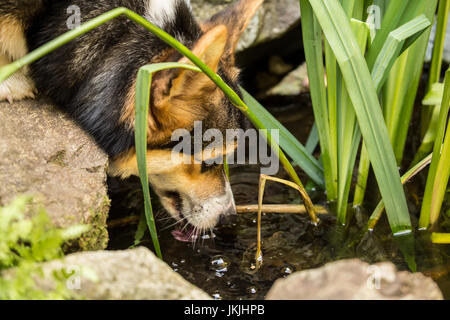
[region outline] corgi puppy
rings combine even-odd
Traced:
[[[11,101],[34,97],[36,90],[50,98],[73,117],[83,129],[93,136],[96,142],[110,157],[109,175],[125,178],[138,173],[134,141],[135,105],[135,89],[138,70],[144,65],[163,62],[189,62],[182,55],[144,28],[125,17],[118,17],[72,41],[10,77],[0,85],[0,100]],[[220,130],[247,128],[249,124],[239,110],[231,104],[220,89],[204,74],[189,70],[171,69],[156,73],[152,81],[148,128],[148,146],[147,153],[149,181],[165,209],[188,231],[176,234],[179,240],[187,240],[192,237],[192,230],[199,232],[212,229],[222,217],[235,213],[235,206],[231,189],[222,165],[180,161],[172,156],[172,134],[177,128],[193,132],[194,122],[201,121],[204,130],[212,128]],[[0,4],[0,66],[12,62],[69,30],[68,20],[71,14],[67,8],[78,8],[79,20],[83,23],[117,7],[125,7],[137,13],[167,32],[190,49],[239,94],[238,81],[239,70],[235,66],[234,54],[240,36],[263,0],[240,0],[202,24],[195,20],[188,0],[2,0]],[[236,147],[224,145],[222,158]],[[188,154],[192,158],[200,155]]]

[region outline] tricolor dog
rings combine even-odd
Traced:
[[[39,92],[49,97],[76,120],[83,129],[93,136],[98,144],[110,157],[109,175],[125,178],[138,174],[134,142],[134,105],[137,72],[144,65],[162,62],[189,62],[182,55],[141,26],[125,17],[119,17],[87,33],[53,52],[12,76],[0,85],[0,100],[15,101],[33,97]],[[156,73],[152,81],[148,130],[148,163],[149,181],[166,209],[174,219],[199,232],[213,228],[222,217],[235,213],[235,206],[231,189],[222,165],[210,165],[193,161],[181,161],[172,157],[172,133],[177,129],[193,130],[194,122],[202,121],[203,129],[215,128],[224,132],[228,129],[247,128],[248,124],[241,112],[235,108],[210,79],[201,73],[188,70],[172,69]],[[0,5],[0,66],[10,63],[69,30],[68,21],[68,7],[79,8],[80,19],[82,23],[118,7],[125,7],[137,13],[167,32],[189,48],[225,81],[233,89],[239,93],[238,84],[239,71],[235,66],[234,54],[240,36],[263,0],[241,0],[201,24],[194,19],[189,0],[1,0]],[[222,156],[233,151],[235,146],[224,143]],[[192,232],[177,236],[183,240],[191,237]],[[190,154],[185,156],[205,158],[197,154]]]

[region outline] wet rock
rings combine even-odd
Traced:
[[[35,101],[27,100],[11,104],[0,102],[0,205],[6,205],[19,194],[28,194],[33,196],[35,205],[44,207],[56,226],[63,227],[81,223],[87,223],[92,225],[92,230],[72,244],[78,249],[85,250],[105,249],[107,245],[108,235],[106,228],[106,220],[109,209],[109,200],[107,195],[106,178],[106,171],[108,158],[88,135],[63,113],[44,100]]]
[[[52,273],[67,269],[67,274],[74,274],[68,280],[69,289],[73,289],[74,297],[92,300],[201,300],[212,299],[208,294],[186,281],[168,265],[159,259],[148,249],[142,247],[131,250],[121,251],[102,251],[78,253],[66,256],[63,260],[53,261],[43,264],[44,279],[37,279],[38,287],[48,290],[53,288]]]
[[[299,21],[300,15],[299,0],[265,0],[262,6],[255,15],[249,24],[246,30],[242,36],[239,44],[237,50],[242,51],[248,48],[280,37],[284,34]],[[208,19],[216,13],[222,10],[233,2],[232,0],[191,0],[191,4],[196,16],[200,21],[204,21]]]
[[[291,72],[283,78],[283,80],[274,87],[268,91],[267,95],[291,96],[295,96],[300,94],[304,92],[309,92],[309,84],[307,72],[306,63],[304,63]]]
[[[269,59],[269,70],[272,74],[279,75],[284,75],[289,72],[293,69],[293,65],[288,64],[279,56],[271,56]]]
[[[390,261],[371,265],[356,259],[351,260],[343,260],[327,264],[320,268],[302,271],[293,274],[284,279],[277,280],[267,295],[268,300],[288,299],[293,300],[305,300],[314,299],[323,300],[327,299],[332,300],[395,300],[399,299],[404,300],[414,299],[439,300],[443,299],[442,294],[434,281],[420,273],[412,273],[405,271],[397,271],[395,266]]]

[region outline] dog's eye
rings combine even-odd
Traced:
[[[218,164],[214,162],[210,163],[202,162],[201,167],[201,171],[202,173],[205,172],[209,171],[217,167],[218,165]]]

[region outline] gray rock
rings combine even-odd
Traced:
[[[274,87],[268,91],[267,95],[294,96],[304,92],[309,92],[309,83],[308,79],[306,63],[304,63],[284,77],[282,81]]]
[[[395,266],[390,261],[371,265],[356,259],[343,260],[327,264],[320,268],[302,271],[293,274],[284,279],[277,280],[267,295],[267,300],[307,300],[311,299],[320,300],[398,300],[416,299],[423,300],[443,300],[442,294],[434,281],[420,273],[412,273],[405,271],[397,271]]]
[[[284,34],[299,21],[300,17],[299,0],[265,0],[262,6],[255,15],[241,38],[237,51],[242,51],[252,46],[278,38]],[[197,18],[201,21],[205,21],[211,17],[216,13],[222,10],[233,2],[232,0],[191,0],[192,7]]]
[[[188,282],[146,248],[141,247],[132,250],[120,251],[102,251],[78,253],[66,256],[63,260],[53,261],[43,264],[44,278],[36,279],[39,287],[47,290],[53,288],[52,274],[62,269],[74,275],[68,279],[66,284],[69,289],[73,290],[74,296],[90,300],[207,300],[211,298],[208,294]]]
[[[106,227],[106,220],[109,209],[109,200],[107,194],[106,180],[107,156],[83,130],[64,114],[47,102],[42,100],[38,101],[27,100],[11,104],[0,102],[0,205],[6,205],[19,194],[28,194],[33,196],[35,205],[44,207],[57,227],[65,227],[81,223],[87,223],[92,225],[92,230],[76,241],[74,245],[82,250],[106,249],[108,238]]]

